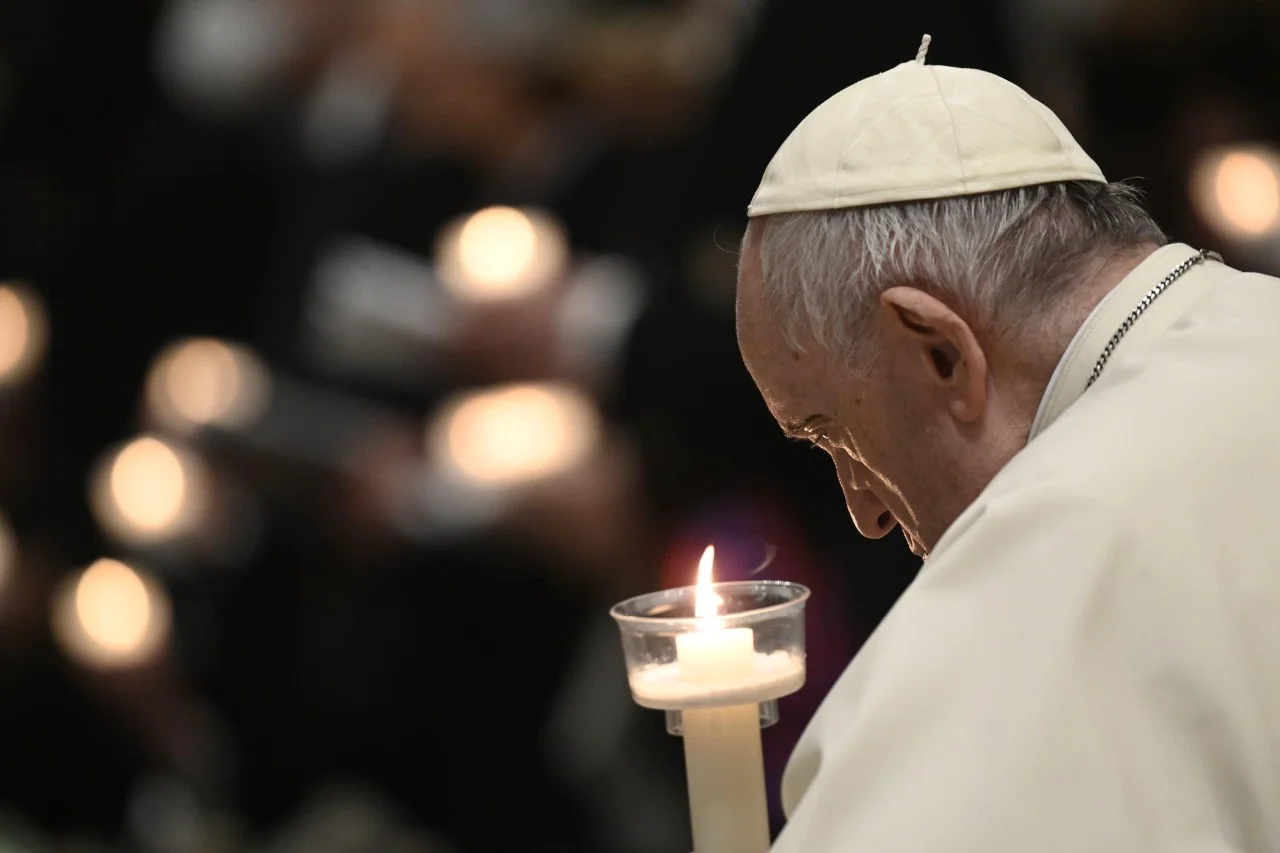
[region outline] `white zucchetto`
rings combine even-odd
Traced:
[[[749,217],[788,212],[825,210],[974,194],[1052,182],[1076,180],[1106,182],[1105,176],[1051,111],[1014,84],[981,70],[925,64],[930,37],[926,35],[916,59],[847,87],[817,107],[793,131],[774,156],[748,209]]]

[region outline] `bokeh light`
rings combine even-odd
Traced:
[[[1267,145],[1234,148],[1218,148],[1207,151],[1200,157],[1192,173],[1192,199],[1200,216],[1213,228],[1225,236],[1235,239],[1250,240],[1268,237],[1280,232],[1280,153]]]
[[[262,2],[258,0],[174,0],[164,5],[155,29],[154,58],[158,80],[179,103],[214,117],[230,116],[257,105],[273,90],[276,78],[294,54],[300,39],[299,21],[290,14],[290,4]]]
[[[146,382],[146,400],[148,412],[166,429],[185,434],[203,427],[214,426],[229,430],[244,428],[258,419],[266,407],[270,394],[270,378],[263,362],[248,348],[213,339],[200,338],[180,341],[164,349],[153,363]]]
[[[471,301],[491,301],[524,297],[542,290],[565,272],[568,254],[567,238],[561,225],[547,213],[498,206],[485,209],[454,222],[442,230],[437,246],[437,270],[446,288],[460,299]]]
[[[2,284],[0,288],[0,386],[16,384],[29,376],[44,354],[47,335],[47,320],[41,304],[32,292],[18,284]]]
[[[55,637],[69,657],[82,665],[97,669],[110,669],[142,665],[155,659],[168,643],[171,626],[171,607],[167,596],[158,584],[132,567],[117,560],[103,558],[63,584],[53,600],[52,625]]]
[[[573,386],[556,383],[508,385],[464,395],[445,405],[428,430],[428,452],[434,461],[471,483],[494,486],[517,485],[567,472],[583,462],[597,446],[601,433],[600,416],[590,399]]]
[[[151,436],[142,436],[108,455],[96,470],[91,487],[91,504],[96,520],[111,535],[124,543],[145,544],[175,539],[190,531],[200,521],[206,500],[207,482],[203,467],[193,454]]]

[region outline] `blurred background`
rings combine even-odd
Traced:
[[[826,457],[782,440],[737,358],[732,287],[746,204],[773,150],[809,109],[842,87],[912,57],[927,30],[934,63],[980,67],[1012,78],[1059,113],[1112,178],[1136,178],[1172,235],[1264,272],[1280,272],[1280,130],[1275,109],[1280,12],[1270,0],[899,0],[296,0],[1,0],[0,30],[0,851],[15,851],[688,853],[681,743],[630,701],[610,605],[632,594],[691,582],[703,546],[716,544],[720,580],[759,574],[809,584],[809,682],[765,736],[771,788],[815,705],[918,568],[899,538],[865,543],[852,528]]]

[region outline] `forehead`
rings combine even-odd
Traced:
[[[798,348],[785,339],[776,313],[765,301],[756,227],[754,223],[745,240],[739,267],[737,295],[737,332],[739,347],[745,364],[772,413],[781,423],[798,422],[823,409],[826,403],[823,387],[828,368],[817,347]]]
[[[739,261],[736,300],[736,323],[739,346],[748,368],[755,375],[754,361],[774,361],[788,349],[775,318],[766,303],[762,264],[758,237],[760,225],[754,221],[747,231]]]

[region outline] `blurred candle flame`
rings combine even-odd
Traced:
[[[1235,240],[1252,241],[1274,237],[1280,230],[1280,151],[1270,146],[1254,145],[1211,149],[1202,154],[1192,171],[1191,197],[1202,219],[1222,235]]]
[[[569,257],[568,241],[562,225],[550,214],[539,210],[494,206],[456,220],[443,229],[437,244],[436,266],[445,287],[454,296],[465,301],[484,302],[525,298],[544,289],[564,273]]]
[[[15,385],[28,377],[41,360],[44,353],[47,333],[47,322],[42,305],[30,290],[20,284],[0,284],[0,386]]]
[[[160,585],[130,565],[117,560],[104,558],[98,560],[63,586],[53,599],[53,631],[64,650],[75,662],[88,667],[108,669],[143,665],[157,658],[168,644],[171,625],[171,609],[169,601]]]
[[[712,618],[717,615],[723,600],[713,589],[713,567],[715,550],[713,545],[708,545],[700,558],[697,576],[695,599],[695,617],[700,618]]]
[[[96,467],[90,481],[90,504],[95,519],[113,539],[133,545],[152,545],[179,540],[199,527],[206,518],[210,487],[208,472],[199,457],[180,446],[145,434],[104,455]]]
[[[268,371],[260,359],[245,347],[214,339],[198,338],[179,341],[166,348],[155,360],[147,377],[146,396],[149,412],[167,429],[180,433],[191,433],[202,427],[213,426],[229,429],[243,428],[255,422],[266,408],[270,394]]]
[[[157,534],[174,526],[178,521],[188,496],[187,476],[179,456],[171,447],[154,438],[143,437],[123,448],[110,469],[110,492],[124,519],[143,534]]]
[[[1245,234],[1262,234],[1274,229],[1280,209],[1280,186],[1274,165],[1258,155],[1248,152],[1236,152],[1225,156],[1218,168],[1215,183],[1215,189],[1218,203],[1233,225]]]
[[[563,474],[586,461],[600,443],[602,427],[599,414],[591,400],[579,389],[563,383],[519,383],[472,392],[449,401],[427,429],[428,452],[469,483],[487,486],[515,486]]]

